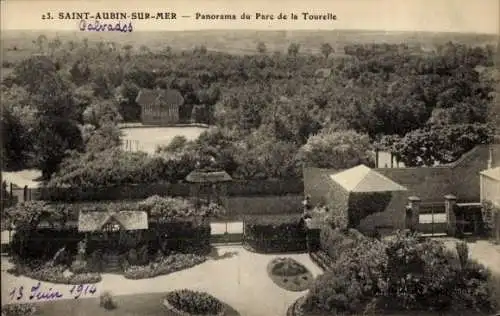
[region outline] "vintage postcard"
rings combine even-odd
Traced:
[[[177,315],[190,316],[477,315],[500,315],[500,57],[499,51],[500,3],[496,0],[297,0],[123,1],[1,0],[1,16],[1,300],[2,316],[101,316]]]

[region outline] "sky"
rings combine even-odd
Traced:
[[[178,18],[174,20],[164,20],[132,21],[134,30],[145,31],[168,31],[218,29],[259,29],[263,30],[322,29],[327,30],[344,29],[367,30],[449,32],[499,34],[500,0],[311,0],[307,1],[299,0],[185,0],[141,0],[104,1],[96,0],[79,1],[55,0],[1,0],[1,30],[78,30],[79,20],[41,20],[42,14],[49,12],[55,17],[60,12],[90,12],[92,16],[97,12],[146,12],[150,13],[163,12],[175,12]],[[235,14],[238,20],[195,20],[196,12],[203,14]],[[330,14],[338,16],[336,21],[308,21],[302,19],[302,11],[314,14]],[[275,20],[255,20],[255,13],[274,14]],[[278,13],[288,14],[288,20],[276,20]],[[251,14],[252,20],[240,20],[242,13]],[[299,20],[290,20],[290,13],[298,14]]]

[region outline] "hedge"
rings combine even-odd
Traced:
[[[89,186],[55,187],[44,187],[33,189],[29,189],[33,197],[40,200],[73,202],[78,201],[101,201],[142,199],[154,195],[162,195],[185,197],[191,196],[191,184],[184,182],[173,183],[162,181],[151,181],[146,183],[124,183],[103,185]],[[256,180],[236,180],[226,184],[227,190],[227,196],[278,196],[290,194],[303,194],[304,187],[302,179]]]
[[[166,252],[174,251],[183,253],[204,252],[210,247],[210,243],[211,229],[209,220],[198,224],[188,221],[182,221],[180,222],[150,223],[150,230],[156,231],[158,237],[156,240],[163,251]]]
[[[256,252],[269,253],[292,252],[301,252],[306,251],[307,247],[306,238],[306,233],[300,220],[300,214],[295,214],[286,216],[273,216],[249,217],[244,220],[244,244]]]

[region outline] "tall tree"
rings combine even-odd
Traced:
[[[322,168],[343,169],[351,168],[360,164],[366,164],[373,167],[374,161],[373,153],[370,150],[371,147],[368,135],[359,134],[351,130],[340,131],[329,133],[320,133],[309,138],[307,143],[301,149],[299,155],[304,164],[307,166]]]
[[[331,55],[334,51],[333,47],[328,43],[325,43],[321,44],[321,52],[326,59]]]
[[[261,54],[263,54],[267,52],[267,48],[264,42],[259,42],[257,45],[257,51]]]
[[[288,55],[295,57],[298,55],[300,48],[300,44],[296,43],[291,43],[288,47],[288,51],[287,49]]]

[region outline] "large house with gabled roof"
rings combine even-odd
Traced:
[[[179,123],[179,109],[184,103],[184,99],[182,95],[178,90],[172,89],[142,89],[139,93],[136,99],[136,103],[141,107],[141,120],[144,125],[170,125]]]

